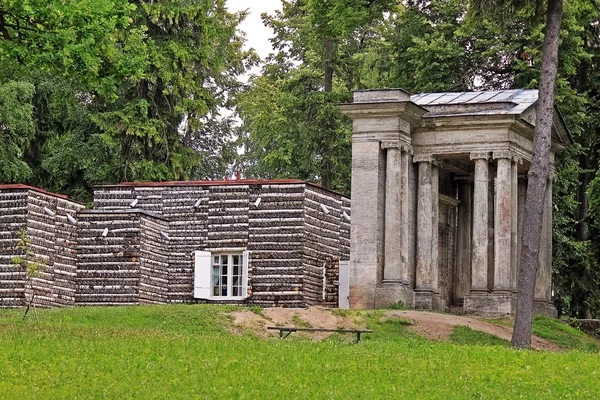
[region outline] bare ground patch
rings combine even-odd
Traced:
[[[308,308],[266,308],[262,310],[262,316],[247,310],[232,312],[234,331],[249,331],[263,338],[279,335],[277,330],[267,330],[267,326],[289,326],[333,329],[340,328],[365,328],[364,320],[359,315],[339,315],[330,309],[319,307],[310,307]],[[408,328],[416,333],[434,340],[448,340],[452,332],[456,326],[464,326],[510,341],[512,334],[512,328],[505,326],[499,326],[473,317],[409,310],[386,310],[383,317],[394,317],[406,319],[414,323]],[[540,337],[532,336],[532,347],[541,350],[559,351],[561,347]],[[310,333],[306,332],[298,332],[293,335],[319,341],[328,337],[333,333],[323,332]]]
[[[260,337],[277,336],[279,333],[275,330],[267,330],[267,326],[288,326],[314,328],[336,329],[339,328],[365,328],[362,319],[354,317],[337,315],[333,313],[331,309],[316,306],[307,308],[266,308],[262,310],[263,317],[250,311],[245,310],[232,313],[234,325],[241,329],[248,330],[256,334]],[[293,335],[318,341],[322,340],[334,334],[330,332],[298,332]]]

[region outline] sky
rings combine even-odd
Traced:
[[[263,12],[273,14],[275,9],[280,9],[281,5],[281,0],[227,0],[227,7],[232,12],[248,9],[250,13],[240,26],[240,30],[245,31],[247,40],[246,45],[249,48],[254,48],[263,61],[272,50],[269,40],[273,34],[272,30],[263,25],[260,17]],[[255,67],[252,72],[257,74],[261,68]]]

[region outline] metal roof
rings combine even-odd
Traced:
[[[428,110],[433,114],[484,114],[521,114],[536,102],[538,97],[538,90],[532,89],[514,89],[512,90],[505,90],[470,92],[424,93],[411,95],[411,101],[420,106]]]

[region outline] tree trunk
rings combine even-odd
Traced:
[[[533,155],[529,172],[527,193],[524,211],[524,224],[528,229],[523,230],[519,277],[515,324],[512,339],[513,346],[520,348],[527,348],[531,345],[533,307],[536,273],[539,266],[539,255],[545,194],[549,176],[549,154],[551,142],[551,134],[554,105],[554,91],[558,65],[558,51],[563,11],[563,0],[548,0],[546,28],[543,49],[543,57],[538,95],[536,124],[534,132]]]
[[[324,47],[325,52],[324,79],[324,91],[328,93],[332,92],[333,80],[333,67],[332,62],[334,48],[334,44],[332,39],[326,39]]]

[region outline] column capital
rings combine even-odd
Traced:
[[[401,146],[401,150],[404,152],[412,155],[413,153],[413,147],[409,145],[405,144],[404,144],[402,145]]]
[[[431,163],[435,161],[435,157],[431,154],[416,154],[414,155],[413,156],[413,162],[416,163],[426,162]]]
[[[499,159],[506,159],[513,160],[513,159],[515,156],[513,152],[511,151],[505,150],[503,151],[494,151],[492,157],[494,160]]]
[[[381,144],[381,149],[385,150],[386,149],[401,149],[401,146],[399,141],[382,141]]]
[[[480,159],[489,160],[490,156],[489,157],[489,152],[474,152],[470,153],[470,159],[472,160],[476,160]]]
[[[515,154],[513,157],[513,162],[514,162],[518,165],[523,165],[523,157],[520,156]]]

